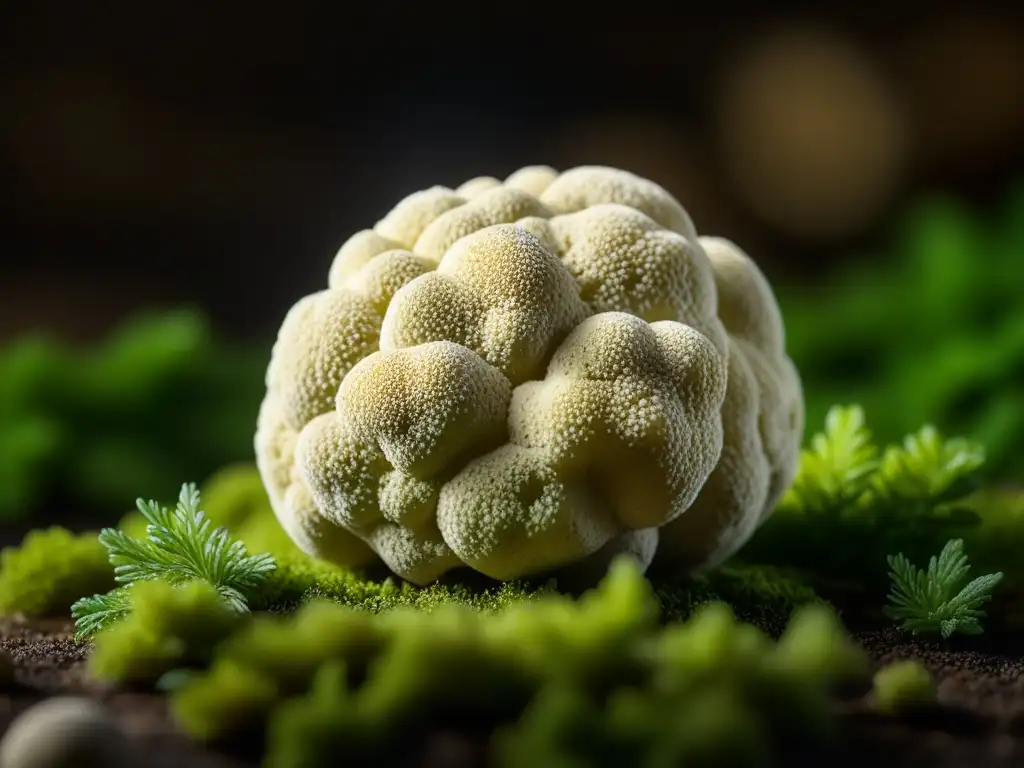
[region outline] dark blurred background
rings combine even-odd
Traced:
[[[9,8],[0,27],[3,85],[1,151],[13,221],[3,253],[0,335],[45,326],[83,338],[94,336],[129,308],[158,302],[198,301],[225,328],[244,335],[270,334],[295,296],[321,286],[333,251],[348,234],[372,223],[405,193],[436,183],[455,185],[476,174],[505,175],[522,164],[542,162],[562,168],[589,161],[620,166],[657,180],[680,198],[702,231],[735,237],[773,274],[814,270],[877,240],[908,194],[933,187],[987,200],[1015,176],[1024,155],[1024,46],[1020,11],[999,11],[996,4],[837,4],[812,11],[775,3],[756,9],[709,2],[693,13],[618,5],[614,14],[593,6],[590,21],[555,7],[437,8],[431,4],[373,4],[317,13],[314,5],[153,2],[21,2]]]
[[[5,5],[0,18],[0,167],[7,210],[0,285],[0,344],[43,329],[67,343],[96,342],[133,311],[195,305],[219,334],[264,352],[288,307],[301,295],[323,287],[332,256],[346,236],[377,221],[402,195],[436,183],[454,186],[475,175],[504,176],[524,164],[609,164],[660,182],[681,200],[703,233],[726,235],[743,245],[776,284],[791,327],[822,312],[813,297],[852,264],[872,287],[848,312],[872,314],[874,303],[893,303],[889,271],[901,231],[937,252],[975,225],[988,233],[1020,230],[1016,212],[984,225],[1012,200],[1024,159],[1024,5],[1005,3],[764,4],[751,8],[711,2],[693,11],[627,4],[572,10],[552,6],[395,4],[326,7],[302,4],[151,2],[20,2]],[[811,384],[812,418],[834,397],[859,395],[856,373],[871,372],[875,407],[904,410],[897,394],[872,372],[872,347],[823,369],[820,391],[813,386],[819,350],[845,344],[793,328],[795,353]],[[1023,239],[1000,237],[1001,258],[987,285],[1004,285],[1024,273]],[[952,260],[983,272],[993,250],[970,232]],[[990,378],[1006,367],[1001,360],[973,364],[971,397],[985,401]],[[847,330],[849,338],[901,334],[885,318]],[[906,222],[936,194],[954,206],[924,212],[926,224]],[[1024,403],[1009,388],[1008,401],[1024,424]],[[971,419],[950,418],[947,427],[973,429]],[[965,306],[988,302],[980,292],[963,299]],[[939,328],[927,344],[948,336]]]

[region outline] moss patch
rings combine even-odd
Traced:
[[[105,592],[115,587],[113,570],[95,532],[75,534],[61,527],[52,527],[29,532],[19,547],[9,547],[0,552],[0,613],[7,615],[18,613],[28,616],[63,616],[69,613],[71,604],[84,595],[99,592]]]
[[[244,618],[226,605],[217,592],[205,582],[192,582],[176,587],[160,580],[139,582],[126,589],[126,598],[131,604],[131,610],[124,619],[97,633],[93,638],[94,646],[88,662],[91,675],[100,681],[147,685],[176,667],[204,664],[217,646]]]
[[[832,612],[821,604],[801,609],[777,644],[752,625],[738,622],[725,604],[704,605],[690,620],[659,627],[659,598],[629,560],[619,560],[599,588],[576,599],[552,593],[513,603],[490,617],[465,605],[444,604],[429,612],[400,607],[379,616],[324,600],[309,603],[287,618],[255,617],[220,645],[207,672],[188,681],[172,694],[172,709],[179,724],[195,738],[226,743],[239,735],[251,749],[266,734],[264,765],[317,765],[342,752],[350,759],[399,760],[402,748],[417,749],[414,734],[432,727],[500,729],[492,747],[500,765],[565,764],[609,765],[648,764],[657,757],[672,758],[667,764],[740,749],[735,765],[759,765],[788,738],[820,740],[831,732],[826,693],[833,681],[866,675],[866,658],[845,637]]]

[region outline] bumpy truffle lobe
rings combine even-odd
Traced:
[[[496,447],[505,441],[505,420],[512,389],[507,377],[466,347],[448,341],[437,341],[392,351],[374,353],[357,364],[343,382],[337,397],[339,418],[348,420],[357,440],[377,444],[392,466],[404,473],[426,481],[441,474],[464,458]]]
[[[504,185],[510,188],[517,189],[539,198],[559,175],[558,171],[549,166],[541,165],[533,165],[521,168],[509,175],[505,180]]]
[[[317,503],[300,475],[300,467],[295,454],[300,435],[287,424],[273,395],[268,395],[262,403],[258,417],[255,444],[256,463],[267,491],[275,516],[282,527],[299,548],[312,556],[352,566],[365,565],[377,559],[373,551],[354,533],[354,526],[338,526],[338,520],[325,514],[326,507]],[[317,424],[336,419],[332,411],[314,419],[312,423]]]
[[[454,341],[474,351],[516,385],[540,374],[553,348],[589,312],[578,296],[575,283],[558,260],[534,237],[519,226],[507,224],[488,227],[461,239],[448,250],[437,269],[410,282],[396,293],[384,318],[380,342],[383,352],[440,340]]]
[[[394,469],[378,446],[357,436],[350,421],[335,414],[326,414],[312,421],[303,431],[296,445],[296,462],[299,474],[317,507],[339,529],[356,533],[391,571],[413,583],[427,584],[458,564],[458,560],[444,542],[438,530],[435,515],[440,482],[418,479]]]
[[[524,192],[499,186],[481,192],[461,206],[444,212],[427,225],[417,240],[413,251],[435,261],[440,261],[446,252],[461,238],[497,224],[509,224],[528,216],[549,216],[550,212],[534,197]]]
[[[665,228],[643,213],[620,204],[598,204],[579,212],[555,217],[548,221],[531,219],[525,224],[560,255],[563,263],[579,284],[581,297],[595,313],[612,311],[629,312],[650,322],[673,320],[693,326],[709,337],[723,355],[727,354],[726,334],[718,315],[716,287],[711,265],[700,244]]]
[[[697,232],[688,214],[674,197],[658,184],[626,171],[602,166],[581,166],[562,173],[547,186],[540,196],[540,200],[555,213],[571,213],[605,203],[614,203],[630,207],[645,214],[662,226],[679,234],[691,241],[697,241]]]
[[[542,453],[514,445],[505,445],[494,452],[475,460],[441,489],[437,518],[442,535],[459,559],[492,578],[510,579],[572,563],[597,551],[616,535],[618,529],[608,506],[582,482],[572,482],[552,467]]]
[[[406,284],[417,277],[432,270],[435,265],[429,260],[402,249],[394,249],[381,252],[370,259],[357,270],[340,276],[334,276],[338,286],[361,296],[369,302],[378,316],[383,317],[395,293]]]
[[[746,359],[756,380],[759,393],[759,431],[771,474],[769,492],[760,516],[761,520],[770,513],[795,476],[804,426],[804,409],[801,383],[795,367],[786,354],[781,312],[769,284],[753,260],[734,244],[722,238],[704,237],[701,241],[714,270],[719,300],[719,314],[727,330]]]
[[[581,477],[607,501],[623,531],[661,526],[687,510],[713,468],[723,445],[719,412],[725,395],[726,381],[723,361],[708,339],[693,328],[669,320],[651,325],[626,313],[602,313],[582,322],[555,353],[543,380],[527,383],[515,389],[508,418],[511,441],[539,452],[552,467],[570,477]]]
[[[342,288],[346,278],[350,275],[359,271],[372,259],[378,255],[387,251],[401,249],[401,245],[380,235],[372,229],[365,229],[356,233],[343,243],[332,262],[328,275],[328,288]]]
[[[428,189],[412,193],[404,198],[382,219],[372,228],[379,236],[395,243],[400,247],[415,251],[415,244],[426,228],[437,218],[446,212],[464,205],[467,200],[444,186],[435,186]]]
[[[717,463],[693,504],[682,514],[661,528],[655,567],[666,563],[670,569],[694,565],[711,567],[722,562],[746,542],[756,528],[768,498],[770,471],[759,432],[759,386],[745,356],[732,339],[733,348],[729,356],[726,396],[722,407],[723,447]]]
[[[267,390],[275,393],[284,419],[291,428],[298,431],[313,418],[332,409],[335,395],[343,377],[358,361],[377,348],[381,319],[369,300],[349,291],[328,289],[300,299],[287,314],[274,346],[267,374]]]
[[[496,178],[488,176],[480,176],[468,180],[455,189],[456,194],[468,200],[496,187],[500,187],[503,183]]]

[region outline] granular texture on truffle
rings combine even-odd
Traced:
[[[682,570],[717,563],[743,545],[792,481],[803,428],[802,392],[796,371],[785,352],[781,315],[767,281],[752,260],[729,241],[700,236],[684,208],[658,184],[621,170],[590,165],[562,172],[531,165],[504,179],[477,177],[454,189],[437,186],[407,196],[373,227],[356,233],[342,245],[328,272],[328,288],[299,300],[285,317],[274,348],[255,440],[257,462],[279,521],[299,547],[313,555],[354,567],[380,559],[398,576],[423,585],[464,564],[499,580],[606,561],[613,553],[628,552],[643,564]]]

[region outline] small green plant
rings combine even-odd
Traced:
[[[879,468],[878,450],[866,425],[864,410],[858,406],[837,407],[831,409],[825,419],[824,431],[816,434],[811,438],[810,447],[801,452],[799,470],[781,506],[811,515],[840,514],[858,503],[870,486],[875,472]]]
[[[194,484],[184,484],[181,490],[176,508],[172,510],[153,501],[147,502],[140,498],[137,502],[138,510],[148,523],[146,540],[134,539],[118,528],[107,528],[100,532],[99,541],[107,551],[117,582],[128,585],[147,580],[162,579],[173,585],[200,579],[210,584],[230,607],[239,613],[248,611],[246,593],[254,590],[277,565],[269,554],[248,555],[242,542],[231,541],[226,528],[213,528],[200,507],[200,495]],[[72,606],[78,637],[83,639],[124,616],[131,608],[123,589],[80,599]]]
[[[878,711],[888,715],[900,715],[934,706],[937,702],[935,684],[931,674],[919,660],[901,660],[887,665],[878,671],[873,677],[873,695],[875,706]]]
[[[962,438],[945,439],[930,424],[905,437],[902,444],[879,448],[867,427],[863,409],[858,406],[834,406],[826,418],[824,431],[814,435],[802,455],[794,482],[774,513],[739,556],[744,560],[806,570],[825,581],[832,580],[879,584],[885,579],[879,564],[889,552],[902,551],[923,557],[958,532],[977,526],[981,517],[966,503],[978,486],[978,472],[985,458],[981,446]]]
[[[114,574],[106,553],[95,532],[76,534],[57,526],[30,531],[19,546],[4,548],[0,554],[0,614],[20,613],[27,616],[53,616],[66,615],[73,603],[84,593],[92,591],[101,592],[114,587]]]
[[[949,540],[938,556],[930,559],[927,570],[917,569],[902,553],[888,558],[892,587],[889,597],[890,604],[885,609],[886,615],[899,623],[902,629],[915,633],[939,633],[946,640],[956,632],[972,635],[982,634],[983,630],[979,620],[985,615],[981,607],[991,599],[991,592],[1002,579],[1002,572],[979,576],[965,584],[970,569],[961,540]]]

